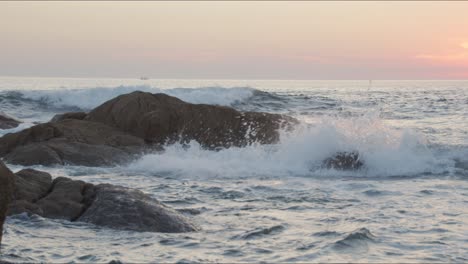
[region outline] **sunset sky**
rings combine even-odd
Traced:
[[[158,2],[0,2],[0,75],[8,76],[105,77],[202,78],[257,79],[468,79],[468,2],[392,2],[386,1],[338,2]]]

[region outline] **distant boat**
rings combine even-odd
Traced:
[[[141,79],[139,80],[149,80],[149,78],[144,76],[139,78]]]

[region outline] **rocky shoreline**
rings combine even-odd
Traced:
[[[78,180],[62,177],[52,178],[51,174],[31,169],[24,169],[16,173],[9,171],[4,164],[0,163],[2,170],[1,178],[14,190],[7,193],[11,196],[5,200],[10,201],[7,211],[2,214],[11,215],[23,213],[36,214],[46,218],[59,219],[91,223],[97,225],[117,229],[147,232],[158,232],[173,233],[198,231],[197,227],[187,218],[173,209],[165,205],[148,195],[136,190],[109,184],[101,184],[95,185]],[[4,202],[2,208],[6,206]]]
[[[0,138],[0,157],[7,163],[26,166],[33,165],[59,165],[112,166],[130,162],[146,153],[163,150],[166,145],[178,142],[185,143],[195,140],[204,148],[212,150],[233,147],[243,147],[253,143],[270,144],[279,142],[279,134],[281,130],[291,130],[299,123],[296,119],[284,115],[254,112],[240,112],[232,108],[214,105],[192,104],[164,94],[154,94],[136,91],[128,94],[121,95],[104,103],[87,113],[75,112],[56,115],[50,122],[39,124],[15,133],[9,133]],[[191,220],[175,210],[166,206],[150,196],[137,190],[109,184],[94,184],[63,177],[53,178],[50,174],[32,169],[25,169],[13,174],[0,160],[0,228],[6,216],[23,213],[36,214],[43,217],[91,223],[100,226],[119,229],[148,232],[191,232],[200,230]],[[363,165],[358,153],[340,152],[323,162],[323,167],[341,170],[352,169],[360,169]]]
[[[287,116],[275,114],[252,112],[238,112],[232,108],[213,105],[195,104],[187,103],[177,98],[162,94],[154,94],[137,91],[114,98],[97,107],[88,113],[67,113],[56,116],[50,122],[37,125],[19,132],[7,134],[0,139],[0,155],[7,163],[25,165],[64,165],[107,166],[128,162],[147,152],[161,150],[164,145],[179,142],[197,141],[204,147],[209,149],[226,148],[234,146],[241,147],[256,142],[262,144],[270,144],[279,141],[279,129],[290,129],[299,121]]]

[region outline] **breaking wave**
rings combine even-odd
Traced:
[[[235,87],[231,88],[217,87],[189,88],[184,88],[162,89],[149,86],[121,86],[113,88],[107,88],[101,87],[85,89],[69,89],[47,90],[4,91],[0,93],[0,102],[5,103],[19,104],[24,103],[37,103],[44,107],[57,108],[75,108],[83,110],[89,110],[119,95],[129,93],[135,91],[141,91],[155,93],[165,93],[191,103],[204,104],[214,104],[227,106],[231,106],[242,102],[252,97],[257,90],[247,87]]]
[[[275,176],[280,177],[286,175],[307,177],[314,176],[350,175],[364,177],[387,176],[412,176],[426,174],[432,175],[446,173],[454,168],[454,159],[430,146],[422,135],[408,129],[404,130],[399,130],[386,126],[377,116],[364,116],[366,117],[342,119],[328,117],[315,124],[303,124],[292,132],[282,132],[280,143],[272,145],[263,145],[255,144],[242,148],[232,148],[213,151],[204,149],[197,142],[193,141],[188,144],[176,144],[167,147],[163,153],[150,154],[143,157],[130,165],[127,169],[158,175],[190,175],[194,177],[256,177]],[[330,170],[323,167],[322,162],[336,153],[341,151],[358,152],[364,164],[363,168],[355,172]]]

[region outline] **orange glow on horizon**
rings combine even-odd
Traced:
[[[104,76],[127,77],[155,74],[160,78],[228,78],[349,79],[370,78],[393,79],[431,78],[455,72],[467,72],[468,62],[468,2],[369,1],[317,2],[286,1],[282,2],[238,1],[138,2],[101,1],[79,2],[28,2],[0,1],[0,34],[2,38],[0,53],[0,73],[7,75],[84,76]]]

